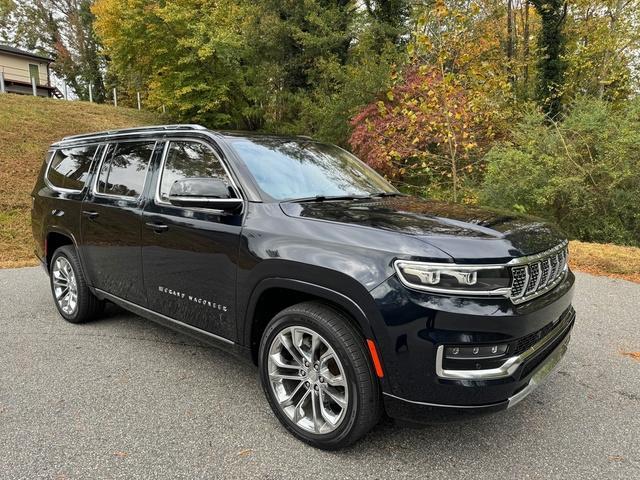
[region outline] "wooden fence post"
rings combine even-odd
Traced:
[[[4,76],[4,72],[0,72],[0,93],[6,93],[5,87]]]
[[[36,79],[35,77],[32,77],[31,81],[32,85],[32,88],[33,96],[37,96],[37,92]]]
[[[117,107],[117,94],[115,86],[113,89],[113,96],[114,106]]]
[[[141,110],[141,103],[140,92],[136,92],[137,96],[137,106],[138,110]]]
[[[89,99],[90,103],[93,103],[92,85],[90,82],[88,86]]]

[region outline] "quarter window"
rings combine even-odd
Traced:
[[[128,142],[109,145],[105,159],[101,167],[98,179],[97,188],[98,193],[129,197],[136,197],[140,195],[143,189],[148,165],[156,142]]]
[[[82,190],[89,174],[92,160],[97,149],[96,145],[91,146],[77,147],[57,150],[52,159],[47,174],[47,179],[54,187],[78,191]]]
[[[178,180],[185,178],[220,178],[229,186],[229,182],[224,168],[211,148],[204,144],[198,142],[178,141],[174,141],[169,144],[165,164],[160,182],[159,195],[160,201],[168,203],[170,190],[173,184]]]

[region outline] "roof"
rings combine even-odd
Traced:
[[[23,50],[19,49],[15,47],[3,44],[0,44],[0,52],[8,53],[13,55],[25,57],[34,59],[43,60],[49,62],[53,62],[53,59],[42,55],[36,54]]]

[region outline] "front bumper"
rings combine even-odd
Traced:
[[[520,305],[514,305],[508,300],[439,297],[406,289],[393,277],[372,292],[380,310],[383,324],[374,329],[384,368],[383,390],[385,406],[389,416],[415,422],[429,422],[502,410],[519,402],[546,378],[564,355],[575,318],[575,312],[571,306],[574,278],[573,273],[569,272],[555,289],[540,297]],[[516,342],[533,336],[537,340],[526,349],[506,356],[501,364],[478,370],[460,370],[443,368],[442,355],[444,344],[479,345]]]
[[[431,422],[456,420],[496,412],[512,407],[524,399],[549,377],[556,369],[567,350],[574,321],[575,313],[569,321],[561,325],[562,329],[554,332],[540,342],[539,348],[535,346],[530,349],[528,360],[524,359],[519,368],[525,366],[529,360],[535,362],[537,357],[539,362],[527,377],[527,382],[521,389],[504,401],[486,405],[447,405],[407,400],[384,392],[384,401],[387,412],[392,417],[411,422]]]

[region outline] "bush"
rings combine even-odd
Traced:
[[[487,204],[542,216],[555,221],[573,238],[594,242],[605,242],[640,246],[640,99],[636,99],[617,109],[610,104],[592,99],[581,99],[576,101],[567,117],[560,123],[550,122],[540,113],[530,112],[515,126],[511,140],[493,147],[485,157],[488,166],[480,197]]]

